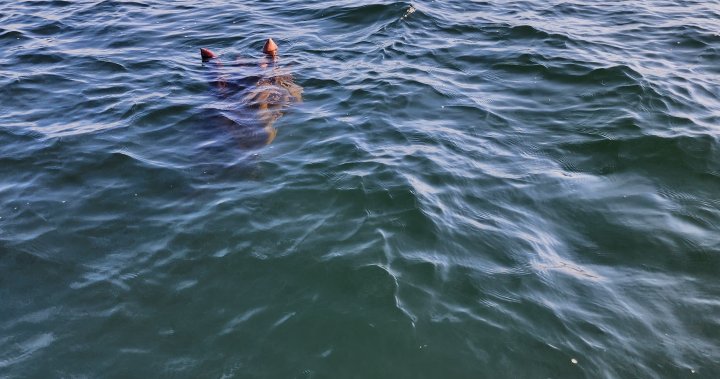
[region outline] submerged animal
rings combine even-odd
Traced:
[[[206,48],[200,48],[202,61],[210,68],[211,81],[216,96],[220,101],[221,107],[210,119],[213,123],[221,126],[234,136],[240,145],[247,148],[258,147],[269,144],[276,138],[277,130],[273,125],[282,116],[285,109],[292,104],[302,102],[302,88],[294,83],[293,76],[279,68],[278,46],[271,38],[264,43],[263,50],[265,57],[261,63],[254,67],[238,63],[226,65],[221,62],[219,55]]]

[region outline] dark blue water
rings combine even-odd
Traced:
[[[241,1],[2,1],[0,15],[0,378],[716,378],[720,376],[720,8],[718,1]],[[283,102],[274,115],[274,140],[255,110],[237,85],[228,96],[218,94],[217,79],[252,84],[281,72],[302,88],[302,102]],[[276,64],[261,68],[263,41],[269,37],[275,38],[281,50]],[[221,54],[221,73],[199,59],[201,46]]]

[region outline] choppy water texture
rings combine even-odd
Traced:
[[[2,1],[0,28],[0,378],[716,378],[720,375],[720,5],[717,1],[306,1]],[[271,146],[248,149],[230,129],[210,126],[210,115],[235,106],[214,96],[198,51],[201,46],[256,62],[264,39],[273,36],[281,47],[281,63],[304,89],[303,102],[288,109],[275,124],[279,132]]]

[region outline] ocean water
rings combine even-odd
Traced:
[[[0,378],[719,378],[720,372],[720,3],[714,0],[434,1],[4,1],[0,10]],[[263,135],[237,88],[230,98],[218,95],[214,63],[200,61],[201,46],[219,52],[230,84],[284,70],[303,88],[302,101],[286,105],[273,125],[278,134],[270,144],[248,142],[248,135]],[[281,52],[273,68],[261,68],[263,40],[274,37]],[[218,115],[241,115],[245,121],[218,125]]]

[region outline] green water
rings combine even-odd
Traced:
[[[498,1],[328,2],[112,1],[5,2],[0,13],[0,378],[720,378],[720,138],[720,41],[720,6],[708,1]],[[274,37],[281,50],[277,64],[303,88],[303,103],[290,104],[274,124],[278,135],[268,146],[247,143],[247,136],[263,133],[240,95],[219,96],[215,88],[218,75],[233,85],[270,72],[258,66],[266,37]],[[221,74],[199,58],[199,47],[209,48],[221,55]],[[218,126],[218,114],[236,118]]]

